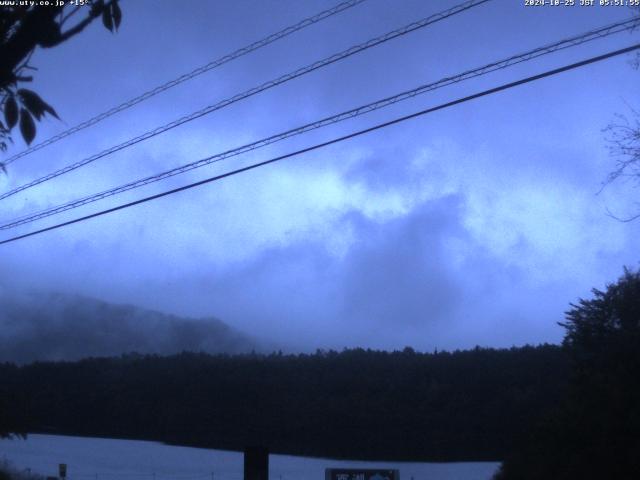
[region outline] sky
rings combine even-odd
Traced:
[[[638,73],[629,54],[466,103],[280,162],[139,206],[0,247],[0,289],[6,292],[34,291],[71,293],[193,318],[213,316],[242,331],[300,350],[353,347],[395,349],[407,346],[426,351],[480,346],[503,347],[561,341],[564,330],[558,326],[570,304],[617,279],[625,266],[639,268],[640,220],[623,224],[607,215],[608,210],[621,217],[638,212],[638,191],[633,182],[618,182],[598,191],[615,164],[602,129],[639,106]],[[375,100],[629,17],[632,13],[625,7],[528,7],[521,1],[495,0],[259,94],[0,202],[0,219],[7,220],[198,159]],[[123,19],[120,30],[112,35],[97,21],[77,37],[54,49],[36,51],[31,62],[37,69],[32,88],[57,109],[62,121],[50,118],[38,124],[37,143],[141,93],[337,3],[311,0],[245,0],[193,1],[122,1]],[[49,147],[15,161],[0,181],[3,192],[189,113],[379,35],[455,5],[453,0],[368,0],[359,5],[174,88]],[[2,239],[261,161],[520,78],[629,45],[640,39],[638,31],[600,40],[423,95],[375,112],[2,234]],[[26,148],[19,137],[7,156]]]

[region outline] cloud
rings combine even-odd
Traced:
[[[425,203],[407,215],[381,224],[367,219],[356,213],[347,216],[345,220],[355,231],[356,238],[344,260],[343,297],[345,316],[355,318],[362,322],[391,325],[401,328],[405,325],[428,324],[449,317],[464,297],[456,278],[459,274],[456,247],[468,241],[460,223],[461,197],[446,197],[439,200]]]
[[[588,292],[598,278],[615,278],[624,262],[624,233],[595,220],[584,193],[573,184],[538,178],[528,170],[507,178],[500,168],[501,156],[487,156],[483,149],[465,150],[443,139],[421,149],[393,146],[369,152],[357,148],[340,152],[351,160],[337,168],[315,169],[300,165],[287,165],[235,180],[195,197],[186,196],[141,210],[88,223],[74,235],[63,232],[14,245],[11,256],[4,256],[4,282],[59,289],[186,316],[215,316],[250,334],[293,350],[353,346],[400,348],[409,345],[419,349],[471,347],[476,344],[500,346],[560,340],[562,331],[556,324],[569,302]]]
[[[622,212],[631,211],[634,196],[609,190],[600,199],[593,196],[611,163],[599,135],[614,111],[626,108],[620,96],[637,94],[637,75],[620,60],[588,70],[598,82],[581,82],[582,71],[471,102],[198,189],[0,248],[0,286],[11,285],[12,291],[55,290],[192,317],[216,316],[241,329],[300,348],[355,346],[450,348],[559,340],[562,331],[555,325],[569,302],[619,275],[622,265],[636,265],[640,223],[622,225],[604,216],[603,202]],[[584,10],[526,12],[515,4],[482,8],[288,83],[3,202],[2,217],[7,219],[207,156],[539,45],[540,24],[549,39],[583,31],[624,14],[613,9],[595,15]],[[38,70],[33,87],[57,108],[67,123],[47,122],[39,125],[39,138],[46,138],[128,98],[327,6],[320,2],[238,3],[178,9],[169,1],[149,15],[145,5],[131,5],[119,34],[110,36],[99,23],[85,31],[81,40],[33,56]],[[8,178],[0,175],[2,189],[15,186],[240,91],[435,11],[430,2],[410,1],[389,9],[385,2],[369,2],[181,86],[11,165]],[[586,56],[590,48],[565,52],[464,84],[460,84],[210,167],[55,218],[63,220],[203,178],[252,161],[260,161]],[[597,48],[614,48],[615,38]],[[105,71],[119,72],[115,81]]]
[[[293,349],[363,345],[384,348],[400,348],[408,344],[421,349],[462,347],[480,343],[507,346],[519,343],[558,340],[560,332],[554,325],[567,299],[547,296],[549,285],[529,286],[526,273],[493,255],[477,241],[464,225],[465,198],[458,195],[423,202],[407,214],[384,220],[368,218],[357,210],[349,211],[333,221],[330,228],[342,234],[346,245],[341,249],[330,249],[325,241],[326,235],[316,235],[311,231],[289,243],[262,250],[256,255],[194,279],[182,277],[175,295],[195,308],[212,308],[223,318],[249,332],[289,345]],[[511,324],[496,333],[495,327],[504,323],[506,317],[511,317]],[[527,308],[541,301],[539,295],[545,295],[545,305],[531,310]]]

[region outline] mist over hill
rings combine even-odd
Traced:
[[[239,353],[262,349],[260,342],[232,328],[216,318],[191,319],[166,314],[129,305],[117,305],[82,296],[54,293],[5,294],[0,296],[0,360],[24,363],[40,360],[74,360],[87,357],[113,356],[131,352],[165,355],[185,351],[216,353]]]

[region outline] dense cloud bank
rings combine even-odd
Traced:
[[[345,347],[402,348],[407,344],[421,351],[489,345],[499,347],[561,340],[558,323],[571,302],[618,276],[623,265],[636,267],[640,222],[620,223],[606,215],[607,209],[622,217],[636,212],[634,184],[611,185],[595,196],[614,163],[601,130],[619,113],[628,114],[637,101],[637,74],[623,57],[461,105],[199,188],[3,246],[0,250],[0,289],[60,291],[190,318],[216,318],[256,337],[282,343],[295,351]],[[548,42],[627,18],[627,9],[527,9],[518,2],[490,2],[485,5],[248,99],[3,201],[0,217],[10,220],[175,167],[539,46],[541,24]],[[38,123],[38,142],[141,92],[327,7],[326,1],[208,2],[177,10],[172,2],[153,2],[153,16],[145,1],[128,4],[119,34],[109,36],[99,24],[87,29],[79,40],[34,53],[34,87],[65,120]],[[454,4],[409,0],[401,2],[370,1],[184,84],[14,164],[0,180],[3,192],[282,74]],[[284,154],[506,82],[621,47],[622,37],[612,37],[426,94],[387,108],[108,199],[4,234],[24,233]],[[17,332],[10,348],[16,349],[24,332],[48,330],[27,320],[24,325],[2,326],[1,339]],[[148,340],[132,326],[125,327],[134,339],[122,338],[121,350]],[[78,344],[75,329],[58,344]],[[573,88],[586,75],[599,80]],[[117,83],[105,71],[120,72]],[[153,340],[154,349],[170,341]]]

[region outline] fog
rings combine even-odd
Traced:
[[[638,104],[638,74],[627,55],[449,109],[293,159],[103,217],[0,247],[0,286],[5,320],[17,298],[27,313],[36,308],[59,310],[53,291],[72,299],[87,297],[193,319],[214,318],[255,339],[293,351],[344,347],[454,349],[478,345],[499,347],[561,341],[562,329],[557,325],[570,303],[618,278],[624,265],[636,267],[640,222],[621,223],[607,215],[607,209],[622,216],[635,212],[638,192],[633,183],[614,184],[597,193],[614,164],[602,128]],[[291,82],[1,202],[0,213],[4,221],[187,162],[425,83],[630,16],[628,9],[601,8],[529,9],[517,2],[495,1]],[[34,54],[34,88],[57,109],[63,121],[51,119],[38,124],[38,142],[141,92],[331,5],[323,1],[243,2],[139,2],[123,4],[123,27],[113,36],[97,23],[61,47]],[[450,6],[455,2],[368,1],[291,37],[184,84],[81,133],[13,163],[0,182],[3,191],[276,76]],[[293,150],[515,79],[631,44],[638,32],[608,38],[423,96],[377,112],[38,223],[42,227]],[[91,326],[95,316],[83,313],[80,321],[65,319],[58,312],[48,320],[28,313],[3,324],[4,344],[22,353],[25,332],[46,343],[51,330],[68,332],[69,355],[123,351],[145,339],[163,352],[175,346],[202,346],[194,340],[173,344],[174,326],[157,330],[154,318],[122,311],[123,324],[109,323],[109,348],[86,344],[78,351],[73,337]],[[179,335],[201,337],[194,323],[181,324]],[[5,156],[23,149],[20,138]],[[27,233],[36,225],[22,227],[12,233]]]
[[[37,361],[74,360],[88,357],[117,356],[124,354],[174,354],[186,351],[213,353],[246,353],[252,350],[263,350],[267,346],[230,328],[218,320],[212,318],[196,320],[185,319],[124,305],[112,305],[85,297],[37,292],[27,294],[15,292],[4,292],[0,297],[3,307],[0,317],[0,361],[10,361],[21,363]]]

